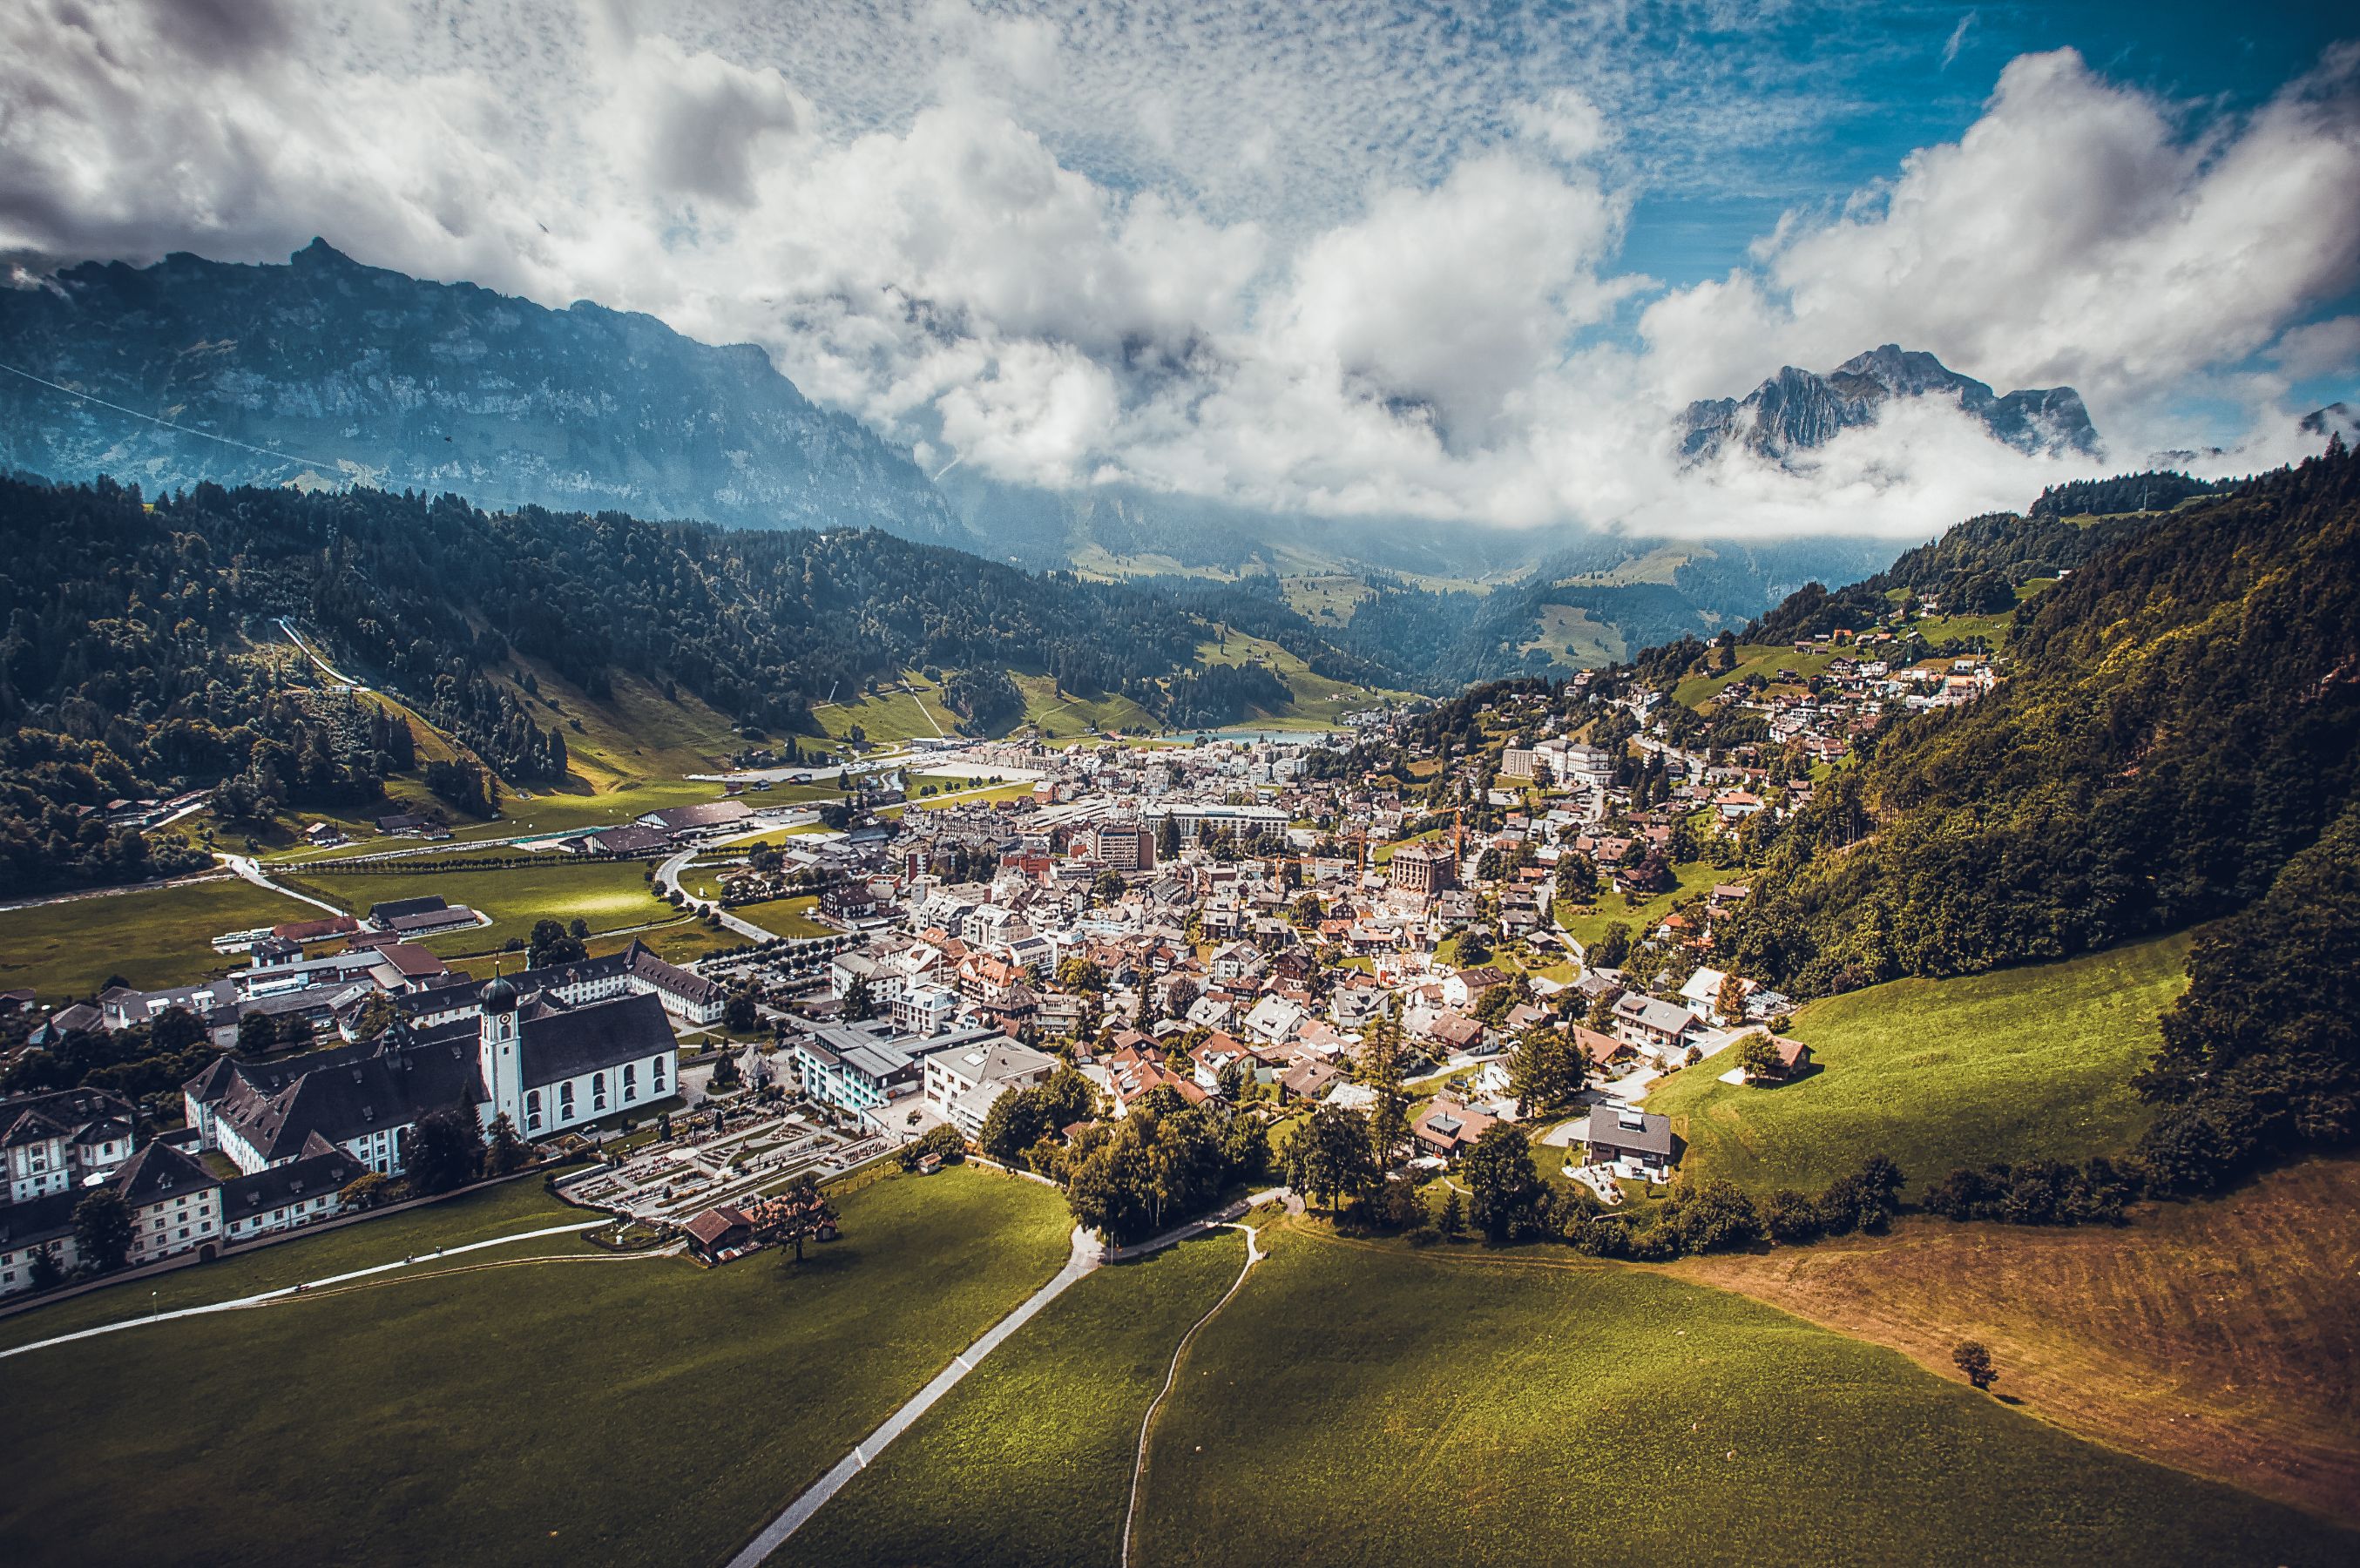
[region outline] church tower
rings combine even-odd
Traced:
[[[501,1114],[506,1114],[519,1136],[528,1136],[522,1097],[519,995],[510,982],[497,975],[482,994],[479,1029],[479,1073],[487,1097],[479,1113],[486,1128]]]

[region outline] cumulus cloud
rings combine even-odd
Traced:
[[[2242,118],[2113,83],[2068,51],[2011,61],[1973,125],[1832,211],[1797,203],[1727,277],[1669,289],[1618,260],[1643,190],[1704,189],[1706,159],[1634,153],[1633,130],[1663,118],[1732,149],[1801,111],[1797,97],[1715,96],[1722,79],[1648,56],[1618,79],[1612,47],[1634,23],[1619,5],[1552,11],[1557,35],[1491,37],[1345,4],[1311,24],[1224,5],[973,5],[963,0],[817,0],[796,15],[646,6],[309,9],[111,0],[34,0],[0,15],[0,254],[142,258],[181,247],[232,260],[276,260],[318,232],[366,261],[530,295],[650,310],[706,341],[755,341],[810,395],[910,443],[924,462],[1055,488],[1120,481],[1273,509],[1726,534],[1762,529],[1920,533],[1966,512],[2015,504],[2073,467],[2001,450],[1939,405],[1907,408],[1785,470],[1732,456],[1693,471],[1673,461],[1669,420],[1690,397],[1743,392],[1785,362],[1823,369],[1878,342],[1899,341],[2000,386],[2075,384],[2122,456],[2177,443],[2170,405],[2198,392],[2277,431],[2292,383],[2355,367],[2360,328],[2333,304],[2360,282],[2360,93],[2347,50]]]

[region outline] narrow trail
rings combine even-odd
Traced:
[[[1121,1568],[1130,1568],[1135,1523],[1145,1469],[1152,1424],[1157,1411],[1174,1388],[1181,1363],[1196,1336],[1241,1289],[1252,1267],[1266,1255],[1260,1248],[1258,1228],[1233,1222],[1222,1227],[1240,1230],[1247,1238],[1248,1255],[1237,1279],[1224,1294],[1184,1334],[1175,1350],[1166,1378],[1143,1416],[1136,1449],[1119,1562]]]
[[[1249,1232],[1251,1263],[1258,1258],[1251,1228],[1234,1222],[1253,1208],[1285,1197],[1285,1189],[1274,1188],[1253,1194],[1212,1215],[1181,1224],[1160,1235],[1125,1247],[1105,1248],[1094,1234],[1076,1226],[1069,1260],[1052,1279],[971,1345],[803,1493],[731,1558],[727,1568],[757,1568],[889,1445],[969,1374],[984,1359],[1059,1295],[1103,1265],[1143,1257],[1218,1228],[1239,1228]]]
[[[2,1350],[0,1359],[160,1323],[305,1299],[333,1287],[413,1268],[420,1264],[522,1241],[578,1233],[616,1223],[611,1215],[601,1215],[595,1219],[499,1236],[322,1278],[227,1301],[130,1318]]]

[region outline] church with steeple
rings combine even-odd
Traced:
[[[677,1041],[663,1001],[650,990],[625,989],[563,968],[494,978],[465,997],[439,996],[414,1018],[395,1023],[376,1040],[272,1062],[245,1062],[224,1055],[183,1088],[188,1117],[207,1149],[218,1149],[247,1173],[299,1160],[315,1135],[384,1175],[406,1169],[409,1138],[420,1117],[438,1109],[462,1105],[486,1129],[502,1115],[527,1141],[538,1141],[666,1098],[674,1093]]]

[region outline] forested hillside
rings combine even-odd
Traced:
[[[1138,589],[1039,575],[873,531],[759,531],[525,510],[488,514],[451,496],[201,487],[152,502],[104,481],[69,488],[0,481],[0,543],[10,561],[0,599],[0,851],[9,888],[133,877],[151,868],[139,835],[105,827],[106,802],[228,779],[282,804],[366,802],[390,769],[409,767],[415,737],[368,705],[313,691],[292,692],[257,649],[285,643],[284,616],[357,681],[384,688],[514,783],[562,783],[569,763],[563,734],[534,721],[511,677],[511,652],[530,656],[599,700],[618,672],[694,695],[751,732],[810,731],[810,705],[923,665],[978,673],[950,690],[978,725],[1007,716],[1005,668],[1045,670],[1065,691],[1120,694],[1175,724],[1217,724],[1287,700],[1284,681],[1259,664],[1193,670],[1207,625],[1190,610]]]
[[[2018,609],[2011,679],[1980,703],[1901,721],[1759,846],[1763,873],[1725,940],[1740,966],[1808,995],[1907,975],[1947,975],[2070,953],[2214,918],[2246,905],[2360,793],[2360,465],[2338,442],[2325,455],[2114,536],[2063,583]]]

